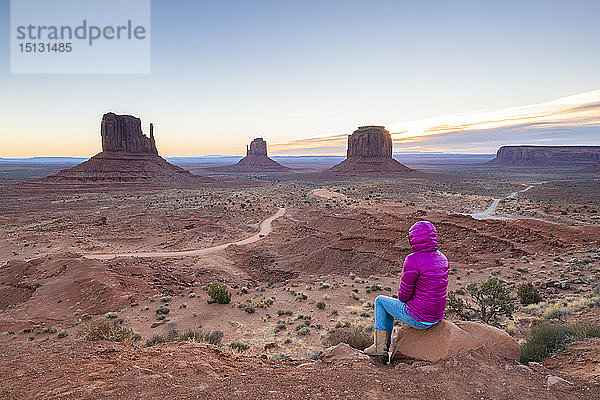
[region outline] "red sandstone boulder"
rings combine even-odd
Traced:
[[[339,344],[328,348],[320,355],[319,360],[324,363],[347,362],[370,361],[370,357],[359,350],[353,348],[344,342]]]
[[[509,359],[520,360],[520,346],[512,337],[502,330],[482,323],[462,321],[452,322],[447,320],[443,320],[429,329],[419,330],[405,326],[401,328],[396,336],[392,341],[390,352],[390,360],[403,359],[414,359],[432,362],[436,362],[476,350],[482,349],[488,352]]]

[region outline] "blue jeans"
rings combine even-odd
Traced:
[[[432,326],[431,324],[425,324],[416,320],[407,313],[406,304],[395,298],[381,295],[375,299],[375,329],[380,330],[386,330],[390,336],[393,329],[395,319],[399,320],[405,324],[417,329],[426,329]]]

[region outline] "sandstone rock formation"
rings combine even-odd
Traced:
[[[561,166],[573,166],[582,165],[600,162],[600,146],[503,146],[498,150],[496,158],[487,163],[491,165],[508,166],[538,167]]]
[[[392,142],[390,133],[382,126],[364,126],[355,131],[353,134],[348,136],[347,158],[392,158]]]
[[[256,138],[251,142],[249,146],[247,146],[247,152],[246,156],[267,156],[267,146],[266,141],[265,141],[261,138]]]
[[[101,124],[102,151],[119,151],[133,153],[141,153],[158,154],[154,138],[153,129],[153,124],[150,124],[150,137],[145,136],[142,132],[140,119],[130,115],[117,115],[113,113],[108,113],[103,116]]]
[[[362,126],[348,137],[347,159],[328,170],[336,173],[347,174],[404,174],[414,171],[402,164],[392,158],[392,141],[390,133],[382,126]]]
[[[246,156],[236,164],[222,167],[211,168],[212,171],[225,172],[284,172],[290,169],[267,157],[267,143],[261,138],[255,138],[247,148]]]
[[[520,360],[520,348],[518,343],[504,331],[482,323],[459,321],[454,323],[447,320],[443,320],[429,329],[421,330],[403,326],[393,340],[390,352],[390,360],[401,359],[412,359],[436,362],[457,356],[461,354],[481,349],[489,353],[509,359]]]
[[[154,126],[150,123],[150,138],[143,134],[140,119],[129,115],[117,115],[113,113],[107,113],[102,117],[101,128],[102,151],[88,160],[74,167],[61,171],[55,175],[45,178],[48,182],[91,183],[137,183],[156,184],[174,186],[191,185],[213,181],[213,179],[194,175],[189,171],[169,163],[159,156],[154,137]]]

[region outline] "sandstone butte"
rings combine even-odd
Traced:
[[[247,147],[246,152],[246,156],[236,164],[221,167],[211,168],[212,171],[225,172],[285,172],[290,170],[289,168],[282,165],[268,157],[267,152],[267,142],[262,138],[256,138]]]
[[[142,131],[140,119],[130,115],[119,115],[112,113],[108,113],[103,116],[101,123],[101,135],[102,151],[83,163],[43,179],[44,182],[65,183],[122,183],[172,185],[178,186],[193,185],[200,183],[213,182],[211,178],[197,176],[182,168],[169,163],[159,155],[154,136],[154,126],[150,123],[150,137],[145,136]]]
[[[382,126],[361,126],[348,137],[347,159],[327,170],[339,174],[359,175],[363,174],[386,175],[408,174],[414,171],[392,158],[392,141],[390,133]]]

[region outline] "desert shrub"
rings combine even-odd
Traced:
[[[303,301],[307,299],[309,297],[302,292],[297,292],[295,296],[295,300],[299,301]]]
[[[551,323],[547,322],[533,328],[525,342],[521,347],[521,362],[526,363],[533,361],[538,362],[564,350],[567,344],[577,340],[581,340],[592,337],[600,337],[600,325],[596,323],[579,323],[571,324]]]
[[[117,318],[119,314],[116,312],[108,312],[105,314],[105,318],[108,319],[113,319]]]
[[[171,332],[165,335],[155,335],[151,337],[151,338],[147,340],[145,346],[148,347],[154,346],[158,344],[177,341],[177,336],[176,332]]]
[[[220,345],[223,337],[223,332],[218,330],[215,330],[215,331],[205,334],[204,339],[205,342],[215,345]]]
[[[250,346],[247,344],[240,342],[233,342],[231,343],[230,343],[229,347],[234,350],[240,352],[248,350]]]
[[[455,292],[449,291],[447,298],[447,311],[464,319],[477,319],[487,324],[498,326],[502,316],[512,318],[515,307],[509,291],[497,278],[493,277],[479,286],[475,283],[468,284],[465,289],[471,299],[468,301],[457,296]]]
[[[340,327],[331,329],[325,337],[322,343],[327,347],[334,346],[340,343],[346,343],[352,347],[361,350],[365,349],[373,343],[373,335],[372,326],[357,326],[352,328]]]
[[[316,303],[316,307],[319,309],[324,309],[326,306],[327,305],[323,302],[321,301]]]
[[[208,290],[208,295],[212,298],[208,302],[209,304],[214,303],[222,304],[226,304],[230,303],[231,299],[231,293],[228,291],[227,286],[216,282],[212,282],[214,283],[210,283]]]
[[[202,330],[194,330],[190,329],[180,333],[174,329],[163,335],[155,335],[146,341],[146,346],[150,347],[158,344],[170,342],[180,342],[187,341],[201,343],[199,342],[209,343],[215,345],[220,345],[223,337],[223,332],[217,330],[209,333],[207,333]]]
[[[297,329],[296,331],[297,335],[304,336],[308,335],[310,332],[311,331],[310,328],[305,326],[300,329]]]
[[[97,341],[104,340],[117,342],[121,342],[130,340],[133,334],[133,329],[124,327],[120,324],[115,323],[105,318],[98,318],[91,321],[80,329],[77,336],[88,341]]]
[[[517,295],[521,304],[525,306],[532,304],[536,304],[542,301],[542,297],[540,293],[534,286],[530,281],[529,283],[518,285]]]
[[[453,291],[449,291],[447,295],[446,309],[448,313],[453,314],[458,316],[462,316],[464,315],[466,303],[463,299],[457,296],[457,292]]]
[[[554,305],[551,305],[542,312],[542,317],[547,320],[558,319],[563,315],[566,315],[567,311]]]

